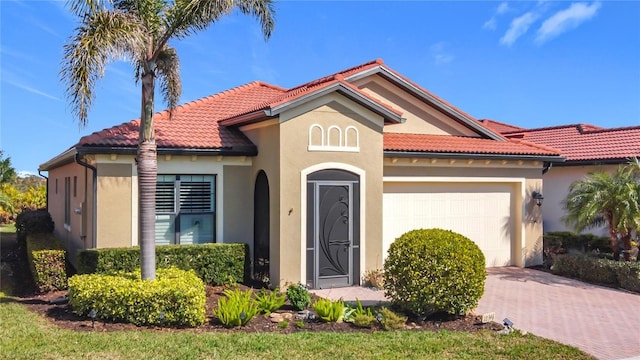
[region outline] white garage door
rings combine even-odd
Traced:
[[[484,253],[487,267],[512,265],[512,247],[511,234],[513,230],[511,219],[511,197],[512,187],[506,184],[436,183],[385,183],[383,198],[383,236],[385,257],[389,246],[393,241],[405,232],[416,229],[440,228],[460,233],[475,242]]]

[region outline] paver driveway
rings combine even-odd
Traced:
[[[577,347],[601,359],[622,359],[640,356],[640,295],[618,290],[597,286],[535,270],[509,267],[487,269],[489,274],[485,287],[485,293],[480,302],[476,312],[483,313],[492,311],[496,312],[496,320],[500,321],[506,317],[511,320],[516,328],[528,331],[540,336]]]
[[[577,347],[601,359],[621,359],[636,358],[640,360],[640,295],[618,290],[593,285],[535,270],[510,267],[489,268],[484,294],[476,310],[479,314],[494,311],[496,315],[496,321],[501,322],[505,317],[510,319],[518,329],[530,332],[536,335]],[[357,297],[361,300],[371,303],[385,300],[383,292],[360,288],[337,288],[313,291],[320,296],[351,301]]]

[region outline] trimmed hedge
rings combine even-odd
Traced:
[[[567,254],[558,256],[551,270],[556,274],[575,278],[592,283],[610,285],[637,292],[640,292],[640,263],[609,260],[590,255],[582,254]]]
[[[20,243],[24,244],[28,235],[33,234],[42,234],[53,233],[54,229],[54,223],[50,214],[46,209],[39,209],[37,210],[26,210],[19,214],[16,219],[16,231],[17,239]]]
[[[438,229],[421,229],[405,233],[391,244],[384,265],[384,281],[385,295],[401,308],[419,316],[427,316],[439,312],[446,312],[452,314],[463,314],[475,308],[484,291],[484,286],[486,277],[485,258],[482,252],[474,242],[462,235],[451,231]]]
[[[96,318],[112,321],[125,322],[141,325],[160,325],[197,327],[205,322],[205,312],[206,296],[204,282],[192,271],[185,271],[174,268],[158,269],[156,280],[147,281],[141,279],[140,271],[115,275],[96,274],[80,275],[73,276],[69,280],[69,302],[74,312],[84,316],[89,315],[94,309]]]
[[[202,244],[200,245],[169,245],[156,247],[156,265],[158,269],[174,267],[184,270],[193,270],[206,284],[220,285],[238,282],[243,282],[248,274],[248,246],[244,244]],[[111,248],[80,250],[78,254],[78,274],[85,274],[97,273],[102,274],[109,274],[122,271],[131,272],[140,267],[140,247],[129,247],[127,248]]]
[[[66,255],[64,248],[58,239],[53,234],[31,233],[26,238],[26,242],[27,256],[31,272],[38,291],[43,292],[65,289],[67,288]]]
[[[585,252],[587,251],[598,250],[602,253],[612,253],[611,243],[609,237],[598,236],[589,233],[585,234],[577,234],[573,232],[563,231],[558,231],[556,232],[548,232],[543,237],[543,245],[545,249],[550,248],[554,248],[577,249]]]

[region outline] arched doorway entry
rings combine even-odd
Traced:
[[[270,256],[269,252],[270,236],[270,206],[269,185],[267,175],[262,169],[256,177],[254,192],[254,226],[253,279],[259,281],[268,281],[270,271],[269,262]]]
[[[307,283],[313,288],[341,287],[354,285],[359,283],[360,251],[360,179],[358,175],[345,170],[335,169],[327,169],[312,173],[307,176],[307,240],[306,244],[307,264]]]

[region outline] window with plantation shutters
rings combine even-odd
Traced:
[[[215,176],[211,175],[158,175],[156,194],[156,244],[160,245],[173,244],[193,244],[214,242],[215,190]]]
[[[213,194],[212,187],[213,183],[204,179],[200,179],[193,177],[190,179],[180,180],[180,210],[184,212],[196,213],[197,212],[208,212],[213,211]]]
[[[156,213],[159,214],[171,213],[175,213],[175,186],[176,176],[165,176],[159,175],[158,178],[156,188]]]

